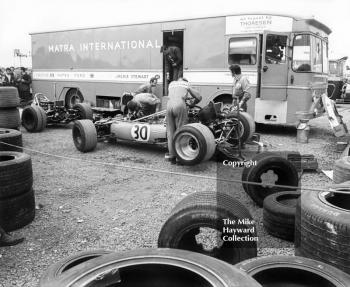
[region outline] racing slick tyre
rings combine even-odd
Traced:
[[[224,287],[228,286],[243,287],[262,287],[255,280],[233,266],[219,260],[206,256],[183,250],[161,249],[140,249],[130,251],[107,254],[80,264],[74,268],[65,272],[55,283],[49,286],[55,287],[62,286],[130,286],[157,287],[172,286],[191,287],[197,286],[206,287]]]
[[[74,144],[77,149],[82,152],[87,152],[91,151],[95,149],[97,144],[97,132],[95,126],[91,120],[90,120],[84,119],[86,120],[79,120],[75,121],[73,126],[72,133]]]
[[[295,165],[286,159],[276,154],[268,152],[264,152],[259,154],[252,158],[252,161],[257,163],[249,167],[250,168],[245,167],[242,173],[242,181],[247,182],[266,183],[266,185],[256,185],[245,183],[242,184],[245,191],[258,206],[262,207],[264,198],[271,194],[283,191],[296,190],[299,183],[298,173]],[[288,186],[292,188],[270,186],[269,184]]]
[[[193,124],[188,124],[182,127],[175,133],[173,143],[176,156],[179,162],[184,165],[195,165],[207,160],[211,159],[214,154],[216,149],[216,145],[214,136],[210,129],[204,125],[199,123],[191,123]]]
[[[350,194],[324,191],[319,192],[311,191],[304,191],[300,199],[297,204],[295,227],[295,254],[324,262],[334,266],[350,274]]]
[[[79,116],[80,114],[80,119],[84,119],[93,120],[93,112],[90,105],[85,103],[78,103],[73,107],[74,109],[78,110]]]
[[[334,183],[341,183],[350,180],[350,156],[345,156],[347,157],[343,157],[336,161],[335,162],[333,174],[333,179]]]
[[[233,112],[228,114],[228,118],[235,119],[239,121],[240,134],[239,135],[241,144],[242,143],[244,143],[248,141],[252,136],[255,132],[255,122],[251,115],[246,112],[239,112],[239,115],[237,112]]]
[[[0,87],[0,108],[14,108],[19,106],[20,102],[20,101],[17,88],[13,87]]]
[[[23,109],[22,114],[22,126],[29,132],[39,132],[43,131],[46,127],[47,121],[47,116],[44,110],[39,106],[28,106]]]
[[[4,199],[0,199],[0,225],[5,231],[9,232],[23,227],[32,222],[35,216],[35,201],[33,188],[28,191],[20,195]]]
[[[251,215],[244,205],[227,193],[205,191],[207,192],[197,192],[189,195],[180,201],[172,211],[169,217],[162,227],[158,239],[158,247],[163,248],[172,248],[192,251],[204,254],[234,264],[243,260],[257,256],[257,244],[256,240],[249,240],[257,238],[255,225]],[[233,235],[226,227],[232,228],[251,229],[251,234],[241,233],[242,237],[247,235],[250,237],[240,241],[234,239]],[[224,219],[230,219],[232,224],[224,223]],[[245,221],[239,225],[238,220]]]
[[[275,237],[291,241],[295,240],[294,239],[295,219],[296,207],[297,201],[300,196],[300,192],[294,191],[286,191],[269,195],[264,199],[263,204],[263,223],[264,227],[269,234]]]
[[[49,266],[49,267],[40,278],[39,286],[43,287],[47,287],[52,286],[53,282],[54,282],[63,274],[67,271],[74,267],[93,259],[113,252],[111,251],[100,249],[98,250],[93,250],[80,252],[63,259]]]
[[[32,188],[33,180],[32,164],[30,156],[24,153],[17,152],[11,151],[0,151],[0,199],[12,197],[20,195],[26,192]]]
[[[65,105],[67,108],[72,109],[76,104],[84,102],[84,98],[82,94],[79,89],[77,89],[73,88],[68,91],[65,97]]]
[[[8,129],[0,128],[0,151],[16,151],[21,152],[23,151],[22,146],[22,134],[20,131],[12,129]]]
[[[350,276],[340,270],[322,262],[302,257],[294,256],[264,256],[251,259],[239,263],[235,267],[245,272],[263,286],[299,287],[314,286],[343,287],[350,286]]]
[[[18,109],[16,108],[10,108],[6,109],[0,109],[0,128],[18,129],[20,125],[20,114]]]

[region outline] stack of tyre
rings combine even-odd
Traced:
[[[35,216],[35,201],[33,187],[33,181],[32,164],[30,156],[24,153],[12,151],[0,151],[0,226],[6,231],[12,231],[23,227],[31,222]]]

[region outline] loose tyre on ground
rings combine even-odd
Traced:
[[[0,151],[15,151],[22,152],[22,134],[21,132],[17,130],[11,129],[0,128]],[[6,144],[11,144],[9,145]]]
[[[301,200],[298,201],[296,214],[295,231],[295,254],[298,255],[322,261],[334,266],[350,274],[350,193],[345,193],[304,191],[301,196]]]
[[[257,242],[248,240],[244,241],[239,241],[233,238],[233,234],[227,231],[224,232],[224,228],[248,228],[252,231],[248,234],[239,234],[240,238],[249,235],[249,239],[256,238],[256,230],[254,221],[249,223],[245,222],[239,225],[239,220],[247,220],[252,221],[252,217],[247,209],[242,204],[227,193],[215,192],[199,192],[187,196],[178,203],[172,211],[170,216],[164,224],[160,232],[158,239],[158,247],[163,248],[171,248],[182,249],[202,253],[222,260],[234,264],[243,260],[257,256]],[[224,219],[229,219],[236,222],[234,224],[224,223]]]
[[[193,124],[188,124],[182,127],[175,133],[173,142],[174,146],[174,150],[177,158],[179,162],[185,165],[195,165],[212,158],[215,152],[216,146],[215,139],[213,134],[208,127],[202,124],[198,123],[191,123]]]
[[[20,101],[17,88],[13,87],[0,87],[0,108],[14,108],[19,106],[20,102]]]
[[[333,175],[333,179],[334,183],[341,183],[350,180],[350,156],[345,156],[336,161],[334,167]]]
[[[47,117],[45,111],[39,106],[28,106],[23,109],[22,114],[22,124],[25,129],[29,132],[40,132],[45,129],[47,122]]]
[[[83,152],[88,152],[94,150],[97,144],[97,132],[95,127],[92,121],[90,120],[79,120],[74,123],[72,131],[73,140],[76,148],[80,151]]]
[[[80,119],[84,119],[93,120],[93,112],[90,105],[85,103],[79,103],[75,105],[74,106],[73,108],[78,110],[80,115]]]
[[[166,286],[173,287],[177,286],[186,287],[257,287],[261,285],[241,271],[233,266],[219,260],[203,255],[181,250],[161,249],[141,249],[120,253],[114,253],[102,256],[88,261],[77,266],[66,272],[55,282],[51,286],[117,286],[134,287],[138,286],[149,287],[162,287]]]
[[[11,151],[0,151],[0,199],[11,198],[25,193],[32,188],[33,180],[32,164],[30,156],[24,153],[15,152]]]
[[[292,241],[294,240],[295,219],[296,207],[297,201],[300,196],[300,192],[296,191],[286,191],[269,195],[264,199],[263,206],[263,223],[264,227],[269,234],[273,236],[287,240]]]
[[[7,109],[1,109],[0,112],[0,128],[18,129],[20,125],[20,114],[18,109],[16,108],[9,108]]]
[[[32,222],[35,216],[35,203],[34,192],[31,188],[29,191],[20,195],[8,198],[0,199],[0,225],[5,231],[9,232],[23,227]]]
[[[299,184],[298,172],[293,163],[282,157],[270,152],[264,152],[253,157],[252,161],[257,163],[248,168],[244,168],[242,175],[242,181],[247,182],[263,183],[265,185],[256,185],[245,183],[242,184],[245,191],[253,200],[258,206],[262,207],[264,198],[271,194],[288,190],[288,188],[282,187],[271,187],[270,184],[296,187],[289,190],[296,190]]]
[[[99,249],[101,250],[93,250],[80,252],[63,259],[51,265],[45,272],[42,276],[40,280],[40,287],[49,287],[63,274],[67,271],[75,267],[92,259],[108,254],[112,253],[112,251],[105,250]]]
[[[350,276],[347,274],[327,264],[307,258],[291,256],[264,256],[258,258],[250,259],[242,262],[236,265],[237,268],[245,272],[263,286],[294,287],[321,286],[326,287],[343,287],[350,286]]]

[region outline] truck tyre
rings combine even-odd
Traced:
[[[16,108],[10,108],[6,109],[0,109],[0,128],[18,129],[20,125],[20,114],[18,109]]]
[[[228,227],[235,228],[235,226],[224,224],[223,219],[239,220],[246,219],[252,220],[252,217],[248,210],[237,200],[227,193],[213,192],[206,191],[190,194],[179,202],[172,211],[169,217],[162,227],[158,239],[158,247],[163,248],[171,248],[187,250],[196,252],[211,256],[233,264],[243,260],[257,256],[257,241],[233,241],[223,240],[223,236],[228,233],[223,233],[223,227]],[[202,236],[206,229],[213,234],[222,234],[211,241],[216,247],[208,248],[198,243],[198,239]],[[254,228],[253,233],[249,235],[256,238],[256,231],[255,224],[242,224],[239,228]]]
[[[93,120],[93,112],[90,105],[85,103],[79,103],[74,106],[74,109],[78,110],[79,116],[80,114],[79,119],[84,119]]]
[[[55,283],[49,286],[55,287],[60,286],[95,286],[94,282],[99,286],[137,286],[150,287],[171,286],[192,287],[196,286],[209,287],[209,286],[222,287],[232,286],[239,287],[262,287],[255,280],[233,266],[214,258],[195,253],[182,250],[162,249],[140,249],[118,253],[114,253],[101,256],[83,263],[67,271]]]
[[[324,262],[334,266],[350,274],[350,194],[344,194],[324,191],[320,192],[310,191],[304,191],[301,196],[301,200],[298,200],[296,212],[295,233],[295,254]]]
[[[23,151],[22,146],[22,134],[20,131],[12,129],[8,129],[0,128],[0,151],[14,151],[21,152]],[[10,144],[10,145],[6,145],[5,143]],[[13,146],[9,146],[11,145],[15,145]]]
[[[35,201],[33,188],[28,191],[20,195],[8,198],[4,198],[0,200],[0,225],[5,231],[9,232],[23,227],[27,225],[32,222],[35,216]]]
[[[298,173],[295,165],[286,159],[273,153],[265,152],[257,155],[251,160],[257,164],[249,167],[250,168],[245,167],[242,173],[242,181],[247,182],[253,182],[262,183],[264,179],[268,180],[265,186],[248,184],[249,183],[243,183],[243,187],[245,191],[258,206],[262,207],[264,198],[271,194],[283,191],[292,190],[296,190],[299,182]],[[280,187],[270,187],[268,183],[278,185],[293,186],[289,189]]]
[[[263,223],[264,227],[269,234],[276,237],[287,240],[292,241],[294,240],[295,219],[296,207],[297,201],[300,196],[300,192],[296,191],[288,191],[272,194],[266,197],[263,202]]]
[[[26,192],[32,188],[33,180],[32,164],[30,156],[24,153],[17,152],[11,151],[0,151],[0,199],[2,199],[20,195]]]
[[[75,121],[73,127],[72,131],[73,139],[75,146],[79,151],[83,152],[87,152],[91,151],[95,149],[97,144],[97,132],[95,127],[92,121],[90,120],[84,119],[86,120],[81,120]]]
[[[246,112],[239,112],[239,114],[236,112],[232,112],[228,114],[228,118],[230,118],[238,120],[240,124],[239,123],[240,133],[240,142],[243,143],[247,142],[252,136],[255,132],[255,122],[251,115]],[[234,138],[232,143],[236,144],[238,139]]]
[[[347,157],[343,157],[336,161],[335,162],[333,175],[333,179],[334,183],[341,183],[350,180],[350,156],[345,156]]]
[[[20,101],[17,88],[13,87],[0,87],[0,108],[14,108],[19,106],[20,102]]]
[[[74,89],[70,89],[66,94],[65,99],[65,106],[70,109],[72,109],[76,104],[84,102],[84,98],[82,94],[79,89],[72,88]]]
[[[51,284],[56,281],[59,277],[67,271],[75,267],[92,259],[108,254],[113,253],[110,251],[99,249],[101,250],[93,250],[80,252],[63,259],[49,266],[49,267],[44,273],[40,279],[39,285],[42,287],[47,287],[52,286]]]
[[[264,256],[251,259],[239,263],[235,267],[245,272],[263,286],[288,286],[292,287],[313,286],[318,286],[341,287],[350,286],[350,276],[340,270],[322,262],[302,257],[292,256]]]
[[[22,126],[29,132],[40,132],[44,130],[46,126],[47,122],[47,117],[45,111],[39,106],[28,106],[23,109],[22,114]]]
[[[216,146],[215,139],[213,134],[209,128],[202,124],[198,123],[191,123],[193,124],[188,124],[182,127],[175,133],[173,143],[176,156],[180,163],[184,165],[195,165],[207,160],[211,159],[215,152]]]

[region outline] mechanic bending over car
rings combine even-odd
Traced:
[[[240,66],[236,64],[234,64],[229,66],[233,79],[233,92],[232,90],[233,98],[233,105],[236,106],[237,102],[238,101],[239,101],[238,105],[240,110],[247,111],[247,101],[251,98],[251,94],[247,91],[250,89],[250,85],[249,81],[247,77],[242,75]]]
[[[188,117],[187,102],[191,106],[193,106],[200,102],[202,98],[198,91],[191,87],[187,79],[183,78],[180,78],[176,81],[172,81],[169,85],[169,90],[168,95],[169,99],[167,104],[166,115],[166,125],[167,131],[168,147],[169,153],[165,155],[165,158],[169,160],[172,164],[176,164],[176,159],[174,151],[173,142],[174,135],[177,130],[188,122]]]
[[[151,93],[140,93],[135,95],[133,99],[127,103],[128,113],[129,111],[128,117],[131,119],[135,119],[147,116],[152,114],[156,112],[157,105],[161,102],[159,98],[155,95]]]

